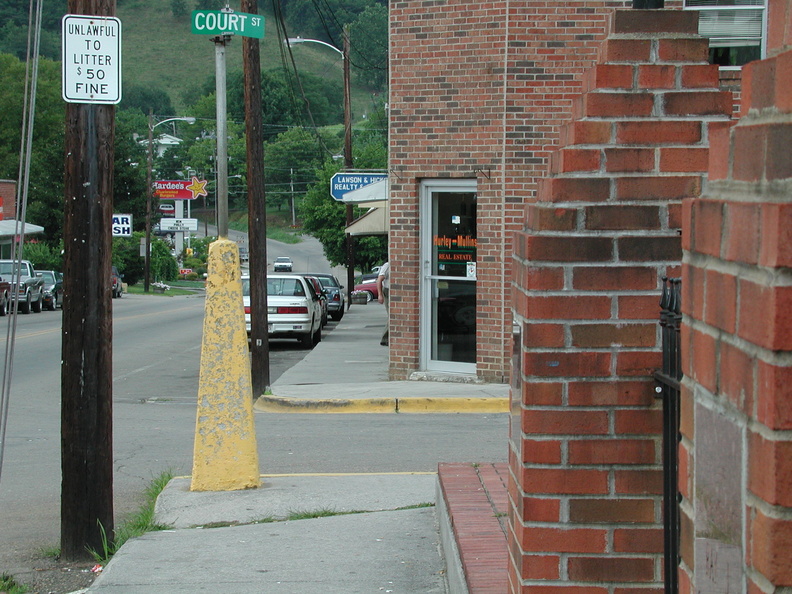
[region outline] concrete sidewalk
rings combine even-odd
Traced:
[[[170,528],[131,540],[122,546],[88,591],[97,593],[206,592],[367,593],[504,592],[507,562],[505,533],[497,520],[506,514],[506,465],[441,465],[441,473],[405,473],[265,475],[259,489],[224,492],[190,492],[190,477],[174,478],[157,498],[155,521]],[[283,374],[272,386],[272,395],[258,398],[256,412],[507,412],[509,386],[450,381],[457,378],[435,376],[424,381],[388,382],[388,349],[378,344],[385,325],[385,308],[375,303],[353,308],[302,361]],[[490,554],[481,556],[482,545]]]
[[[271,394],[259,397],[255,404],[255,410],[261,412],[319,412],[323,413],[400,412],[410,413],[433,412],[460,412],[491,413],[508,412],[508,385],[478,383],[474,377],[435,373],[414,374],[413,381],[388,381],[388,347],[378,344],[386,324],[386,311],[380,303],[373,302],[366,305],[354,305],[332,331],[299,363],[288,370],[272,385]]]

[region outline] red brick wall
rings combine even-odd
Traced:
[[[790,388],[792,352],[792,191],[792,0],[769,0],[769,58],[744,67],[742,118],[736,125],[712,130],[709,182],[704,196],[685,202],[683,330],[683,380],[680,459],[680,490],[685,497],[682,507],[682,579],[687,591],[731,591],[770,592],[792,587],[792,395]]]
[[[16,195],[16,182],[8,180],[0,180],[0,220],[10,219],[14,219],[16,211],[15,205]]]
[[[708,161],[707,128],[715,122],[728,120],[733,109],[731,93],[719,91],[718,67],[707,64],[708,43],[697,35],[696,13],[624,10],[613,14],[610,36],[602,46],[600,61],[583,76],[582,92],[570,94],[572,120],[561,129],[560,147],[551,157],[551,176],[540,181],[535,204],[528,205],[525,229],[516,235],[513,306],[522,334],[519,389],[512,389],[510,551],[511,592],[544,592],[563,585],[564,592],[627,592],[640,583],[642,593],[662,590],[661,408],[654,396],[653,372],[660,367],[659,306],[660,277],[680,275],[681,200],[700,193]]]

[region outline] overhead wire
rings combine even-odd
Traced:
[[[12,246],[12,257],[14,261],[16,283],[12,291],[12,301],[17,302],[21,264],[23,252],[31,159],[38,72],[43,0],[34,0],[30,0],[26,62],[26,70],[23,97],[23,111],[20,144],[20,159],[17,183],[15,236]],[[8,324],[6,345],[4,355],[2,383],[0,385],[0,481],[2,476],[9,408],[17,323],[18,307],[14,306]]]
[[[310,103],[306,95],[299,76],[295,60],[288,40],[289,38],[284,18],[278,0],[273,0],[273,8],[276,18],[276,23],[279,34],[279,39],[283,39],[283,43],[279,43],[281,59],[287,79],[287,83],[289,83],[292,73],[294,74],[294,81],[300,93],[305,110],[310,120],[309,130],[315,137],[321,149],[328,155],[332,156],[333,152],[327,146],[322,137],[316,124],[310,107]],[[295,85],[286,84],[291,90]],[[300,114],[303,109],[299,109]]]

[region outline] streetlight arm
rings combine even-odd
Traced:
[[[298,38],[288,38],[285,42],[286,46],[290,46],[293,44],[310,42],[311,43],[317,43],[325,46],[335,51],[341,55],[342,59],[345,58],[344,52],[340,49],[329,43],[320,40],[297,37]]]
[[[191,125],[196,122],[196,117],[172,117],[174,118],[169,118],[152,125],[150,123],[150,130],[152,130],[158,126],[162,124],[167,123],[173,121],[184,121]]]

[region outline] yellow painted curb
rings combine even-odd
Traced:
[[[449,413],[502,413],[509,412],[509,399],[489,397],[485,398],[440,398],[420,397],[369,399],[339,399],[311,400],[265,395],[258,398],[254,404],[254,411],[259,412],[282,413]]]
[[[505,413],[510,411],[510,403],[508,398],[497,398],[493,397],[481,398],[463,398],[457,397],[449,398],[414,397],[398,398],[398,412],[405,413],[433,413],[444,412],[467,413]]]
[[[397,413],[396,400],[392,398],[376,399],[357,399],[351,400],[343,399],[310,400],[264,395],[258,398],[254,404],[254,411],[259,412],[296,413]]]

